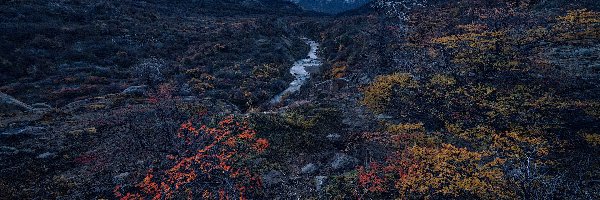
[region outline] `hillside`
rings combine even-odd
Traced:
[[[0,182],[0,199],[600,199],[600,58],[600,3],[593,0],[572,1],[560,0],[380,0],[370,1],[204,0],[93,1],[89,0],[12,0],[0,2]],[[340,14],[327,16],[316,11]]]
[[[372,0],[288,0],[296,4],[297,4],[306,10],[311,10],[324,13],[335,14],[346,11],[355,9],[365,4]]]

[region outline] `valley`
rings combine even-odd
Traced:
[[[115,1],[111,0],[7,0],[0,5],[0,199],[600,199],[600,55],[600,4],[593,0],[572,1],[554,0],[471,0],[449,1],[426,0],[322,1],[253,0]]]

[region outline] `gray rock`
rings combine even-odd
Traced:
[[[316,176],[315,179],[315,186],[317,191],[321,191],[326,184],[327,182],[328,177],[326,176]]]
[[[146,94],[147,92],[147,88],[149,88],[145,85],[140,85],[142,86],[131,86],[126,89],[122,92],[123,94],[132,95],[137,95],[142,96]]]
[[[360,161],[356,158],[343,153],[336,153],[331,163],[331,167],[335,170],[345,170],[354,168],[358,163]]]
[[[282,173],[278,171],[272,170],[262,176],[263,183],[265,187],[272,187],[279,184],[283,182],[283,175]]]
[[[332,134],[330,134],[326,136],[327,140],[334,143],[340,142],[342,140],[342,136],[340,134],[334,133]]]
[[[378,120],[382,120],[393,119],[393,117],[389,115],[381,114],[377,115],[376,117]]]
[[[301,168],[301,174],[311,174],[315,173],[318,169],[318,166],[312,163],[310,163]]]
[[[41,159],[50,159],[56,157],[56,153],[48,152],[44,152],[46,153],[43,153],[37,156],[36,158]]]
[[[20,112],[32,110],[32,107],[18,100],[11,96],[4,93],[0,92],[0,112],[6,112],[8,113],[18,111],[22,111]]]
[[[128,172],[124,172],[122,173],[121,173],[113,177],[113,182],[117,184],[120,183],[122,183],[128,176],[129,178],[130,173]]]

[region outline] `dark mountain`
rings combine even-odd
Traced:
[[[187,9],[205,14],[209,14],[209,13],[222,15],[233,14],[297,14],[302,12],[300,7],[290,2],[283,0],[181,0],[177,1],[163,0],[150,0],[149,2],[165,6],[169,6],[171,8],[177,7]]]
[[[357,8],[367,3],[372,0],[288,0],[295,3],[299,5],[303,8],[307,10],[312,10],[327,13],[334,14],[338,13]]]

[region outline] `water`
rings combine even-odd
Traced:
[[[282,101],[282,97],[299,91],[302,85],[310,78],[310,74],[307,70],[307,68],[314,68],[318,67],[322,64],[317,55],[317,51],[320,45],[316,42],[305,38],[303,38],[308,45],[310,46],[310,50],[306,58],[296,61],[291,68],[290,72],[295,78],[290,84],[288,88],[276,96],[271,100],[271,104],[277,104]]]

